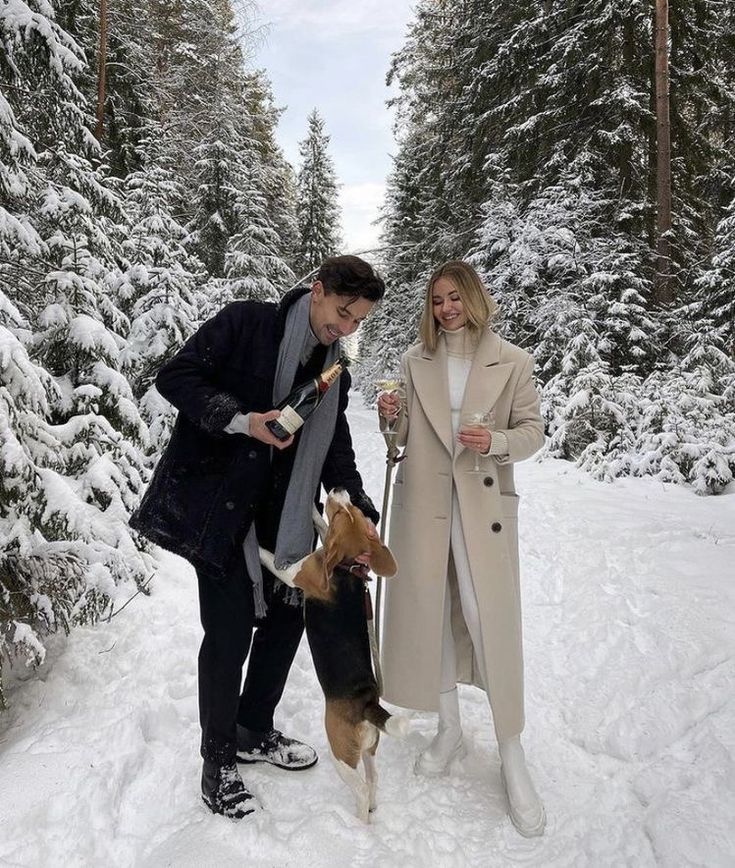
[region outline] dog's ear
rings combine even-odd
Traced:
[[[344,559],[345,555],[344,535],[345,531],[344,520],[344,515],[346,511],[340,510],[332,517],[324,547],[324,563],[323,588],[325,591],[329,589],[330,580],[336,566]]]
[[[391,577],[395,575],[398,569],[397,564],[393,555],[389,548],[382,543],[379,539],[370,539],[370,567],[375,574],[384,577]]]

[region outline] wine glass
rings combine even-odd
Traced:
[[[468,429],[493,431],[494,425],[494,414],[491,409],[490,411],[469,411],[462,414],[460,420],[460,431]],[[479,463],[479,453],[474,450],[474,468],[467,472],[476,473],[482,472]]]
[[[378,391],[378,397],[385,394],[396,394],[402,400],[404,393],[404,384],[401,378],[397,376],[387,376],[375,381],[375,385]],[[396,428],[400,414],[400,409],[393,417],[387,418],[381,415],[380,418],[380,432],[387,436],[394,436],[396,433]]]

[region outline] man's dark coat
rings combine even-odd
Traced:
[[[236,413],[263,412],[273,409],[273,387],[277,360],[288,307],[308,290],[301,286],[284,297],[280,304],[249,301],[231,303],[205,324],[186,343],[179,353],[159,371],[156,383],[159,392],[180,411],[169,442],[138,510],[133,515],[129,524],[153,542],[189,560],[199,570],[216,577],[225,577],[235,557],[240,556],[243,540],[258,511],[269,498],[271,482],[271,447],[244,435],[223,432]],[[375,522],[379,516],[362,488],[345,413],[350,383],[349,372],[344,372],[339,379],[340,399],[335,432],[322,470],[322,483],[327,491],[334,487],[346,488],[355,504]]]

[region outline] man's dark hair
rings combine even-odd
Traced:
[[[385,286],[383,281],[375,272],[370,264],[355,255],[344,255],[329,258],[323,261],[316,276],[316,280],[320,281],[324,286],[326,294],[336,293],[341,296],[361,297],[371,301],[378,301],[382,299],[385,292]]]

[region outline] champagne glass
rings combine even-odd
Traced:
[[[460,430],[485,430],[492,431],[494,427],[494,414],[492,410],[490,411],[469,411],[462,414],[460,420]],[[478,473],[482,472],[479,463],[479,453],[473,450],[474,454],[474,468],[467,472]]]
[[[378,391],[378,398],[382,395],[395,394],[402,400],[404,393],[404,384],[400,377],[396,375],[382,378],[375,381],[375,385]],[[396,432],[396,428],[400,414],[400,409],[391,419],[380,415],[380,432],[388,436],[395,436]]]

